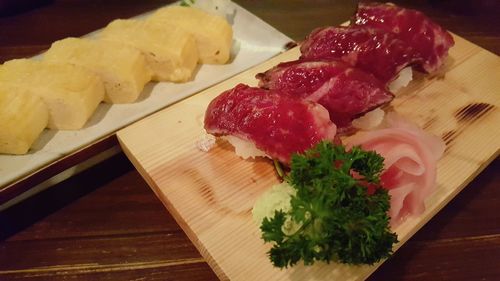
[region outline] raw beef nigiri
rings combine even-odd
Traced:
[[[293,153],[303,152],[323,140],[335,141],[336,125],[330,121],[328,111],[322,106],[314,102],[295,98],[274,90],[268,90],[240,84],[234,88],[224,92],[211,101],[206,111],[204,123],[206,131],[210,134],[217,136],[229,135],[251,143],[265,154],[286,164],[289,163]]]
[[[352,24],[364,28],[377,28],[397,35],[397,37],[413,47],[416,52],[414,57],[420,61],[418,65],[419,69],[428,72],[434,72],[442,65],[448,53],[448,49],[454,45],[454,41],[451,34],[419,11],[402,8],[392,4],[368,3],[360,3]]]
[[[291,95],[298,98],[314,101],[324,106],[329,112],[330,118],[336,125],[341,132],[350,128],[351,121],[367,112],[390,102],[394,97],[379,80],[370,74],[340,61],[303,61],[299,60],[280,64],[264,73],[256,75],[260,80],[259,86],[264,88],[277,90],[284,94]]]
[[[300,49],[302,54],[301,59],[313,60],[324,59],[340,59],[348,63],[353,66],[360,68],[375,75],[381,82],[388,83],[397,78],[399,72],[416,61],[413,48],[405,42],[399,39],[396,34],[372,28],[351,26],[349,27],[327,27],[316,29],[309,35],[301,45]]]

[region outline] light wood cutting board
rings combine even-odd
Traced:
[[[379,266],[349,266],[333,264],[318,264],[309,267],[299,266],[285,270],[273,268],[266,255],[269,245],[263,245],[258,228],[252,221],[251,210],[256,199],[266,190],[278,182],[271,162],[267,160],[244,161],[238,158],[229,144],[219,141],[216,147],[208,152],[197,150],[196,143],[204,133],[203,120],[205,110],[209,102],[220,93],[240,83],[256,85],[255,74],[262,72],[281,62],[297,59],[299,51],[295,48],[226,81],[169,107],[118,132],[118,137],[124,151],[219,277],[225,280],[363,280]],[[500,63],[499,57],[455,35],[456,45],[451,49],[444,76],[430,78],[423,75],[413,80],[409,86],[402,90],[392,104],[396,111],[412,120],[429,132],[442,137],[447,145],[444,157],[438,163],[438,190],[427,200],[425,213],[417,217],[410,217],[396,229],[400,242],[396,248],[401,246],[497,156],[500,145]]]

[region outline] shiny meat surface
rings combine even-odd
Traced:
[[[449,48],[454,45],[454,41],[450,33],[434,22],[422,13],[415,10],[402,8],[391,4],[365,3],[360,3],[357,12],[354,17],[353,24],[365,28],[375,28],[396,34],[398,38],[404,41],[413,47],[416,51],[415,56],[419,61],[417,65],[419,70],[431,73],[437,70],[444,62],[444,60],[447,56]]]
[[[299,61],[283,63],[263,73],[256,75],[260,80],[259,86],[269,89],[277,90],[284,94],[316,102],[324,106],[329,112],[331,120],[337,125],[340,133],[350,129],[351,121],[367,112],[390,102],[394,98],[393,94],[386,90],[384,84],[368,73],[341,61]]]
[[[317,29],[310,34],[301,45],[300,49],[302,54],[301,59],[313,60],[324,59],[339,59],[373,74],[382,82],[387,83],[395,79],[401,69],[416,62],[413,48],[405,42],[397,38],[396,34],[377,29],[353,26],[347,27],[335,27],[331,26]]]
[[[328,111],[322,106],[314,102],[296,98],[271,90],[262,89],[240,84],[234,88],[224,92],[211,101],[206,111],[204,124],[207,132],[216,136],[231,135],[253,143],[258,148],[274,159],[277,159],[285,164],[289,163],[293,153],[302,152],[323,140],[335,141],[336,127],[329,119]]]

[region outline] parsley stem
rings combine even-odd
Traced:
[[[283,179],[285,175],[282,167],[280,162],[277,160],[275,159],[273,160],[274,166],[278,175],[281,179]]]

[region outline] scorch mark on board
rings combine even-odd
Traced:
[[[461,107],[455,111],[454,116],[457,121],[462,124],[457,127],[456,129],[447,131],[442,134],[442,138],[446,145],[448,150],[454,141],[462,132],[466,130],[468,123],[472,123],[482,118],[495,109],[494,105],[482,102],[478,102],[474,103],[469,103],[468,105]]]
[[[472,103],[457,110],[455,114],[455,118],[460,122],[461,121],[465,122],[468,121],[472,122],[480,118],[485,115],[490,111],[495,108],[495,106],[487,103],[481,103],[483,102],[479,103]]]

